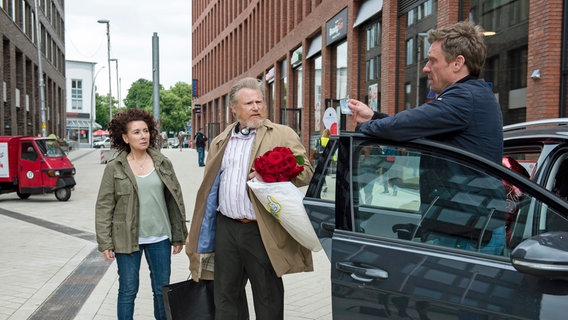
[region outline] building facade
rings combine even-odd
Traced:
[[[504,0],[500,1],[480,0],[250,0],[197,0],[192,2],[193,9],[192,26],[192,69],[194,90],[192,127],[203,127],[210,137],[214,136],[235,120],[228,107],[227,92],[236,79],[246,76],[256,77],[265,83],[269,117],[272,121],[288,125],[297,131],[306,147],[312,147],[316,136],[326,127],[337,133],[342,130],[353,130],[356,124],[339,112],[339,100],[348,96],[364,101],[375,110],[391,114],[422,104],[433,96],[428,87],[427,76],[421,71],[427,59],[428,43],[426,35],[430,29],[468,19],[487,30],[488,55],[482,76],[490,85],[501,105],[505,124],[548,118],[566,116],[567,92],[567,25],[568,5],[561,0]]]
[[[64,4],[63,0],[0,0],[0,36],[2,40],[0,44],[0,98],[2,109],[0,113],[0,135],[41,135],[45,128],[46,134],[55,134],[61,137],[65,135],[65,85]],[[43,81],[39,80],[40,69],[43,75]],[[41,63],[38,64],[38,51],[41,56]],[[38,12],[34,9],[37,2]]]
[[[100,124],[96,123],[95,95],[96,91],[95,82],[96,78],[104,67],[100,67],[95,74],[95,67],[96,63],[92,62],[68,60],[66,62],[66,81],[67,85],[66,102],[66,138],[71,141],[75,141],[80,147],[88,147],[92,146],[93,132],[98,129],[102,128]]]

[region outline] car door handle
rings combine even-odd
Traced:
[[[351,273],[351,277],[355,280],[368,283],[376,279],[384,280],[388,279],[388,272],[379,268],[369,267],[356,266],[351,262],[336,262],[336,268],[341,271],[348,273]]]

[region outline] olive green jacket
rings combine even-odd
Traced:
[[[109,249],[117,253],[131,253],[139,250],[138,240],[139,236],[139,203],[136,179],[126,159],[127,153],[123,151],[118,154],[116,158],[108,163],[105,168],[99,189],[96,206],[96,234],[99,252]],[[171,241],[172,245],[183,245],[188,233],[185,221],[185,210],[181,187],[175,173],[171,162],[156,149],[149,148],[148,152],[152,159],[157,173],[164,185],[165,198],[171,227],[172,236]]]
[[[311,251],[298,243],[263,206],[256,198],[251,189],[247,188],[249,198],[252,202],[257,220],[260,233],[263,243],[273,267],[278,276],[291,273],[313,271],[313,264]],[[190,271],[194,280],[203,279],[213,279],[213,274],[203,266],[204,255],[197,251],[198,243],[205,213],[207,209],[208,198],[220,169],[224,152],[236,124],[232,124],[214,139],[210,145],[203,180],[196,196],[196,203],[191,221],[190,231],[185,248],[190,261]],[[252,146],[249,161],[249,172],[251,172],[254,160],[273,148],[278,146],[290,148],[294,155],[301,155],[306,159],[303,172],[290,182],[299,187],[309,184],[314,171],[307,157],[306,151],[296,133],[289,127],[265,120],[264,124],[256,130],[256,136]],[[208,255],[213,255],[211,251]]]

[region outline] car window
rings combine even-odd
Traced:
[[[564,200],[568,200],[568,150],[565,149],[560,152],[560,156],[555,160],[550,172],[550,179],[547,181],[546,188],[553,191],[557,195]]]
[[[515,184],[467,162],[438,155],[433,152],[387,145],[369,144],[361,145],[353,144],[352,149],[352,175],[354,232],[397,239],[494,255],[508,256],[512,248],[525,239],[546,231],[568,231],[568,223],[565,216],[549,208],[541,201],[522,188]]]
[[[317,186],[318,192],[311,195],[315,198],[331,201],[335,201],[336,180],[337,164],[337,157],[338,153],[336,141],[332,138],[324,150],[324,152],[314,163],[314,177],[311,182],[316,181],[322,186]]]
[[[34,147],[32,142],[22,142],[21,147],[21,159],[32,161],[34,161],[37,159],[38,155]]]
[[[532,178],[536,172],[538,168],[538,161],[541,155],[542,151],[542,145],[526,145],[526,146],[514,148],[505,148],[505,156],[509,156],[515,160],[524,167]]]

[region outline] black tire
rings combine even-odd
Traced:
[[[66,188],[62,188],[55,191],[55,197],[60,201],[67,201],[70,199],[71,195],[71,188],[67,187]]]
[[[23,193],[17,192],[18,197],[21,199],[27,199],[29,198],[31,194],[29,193]]]

